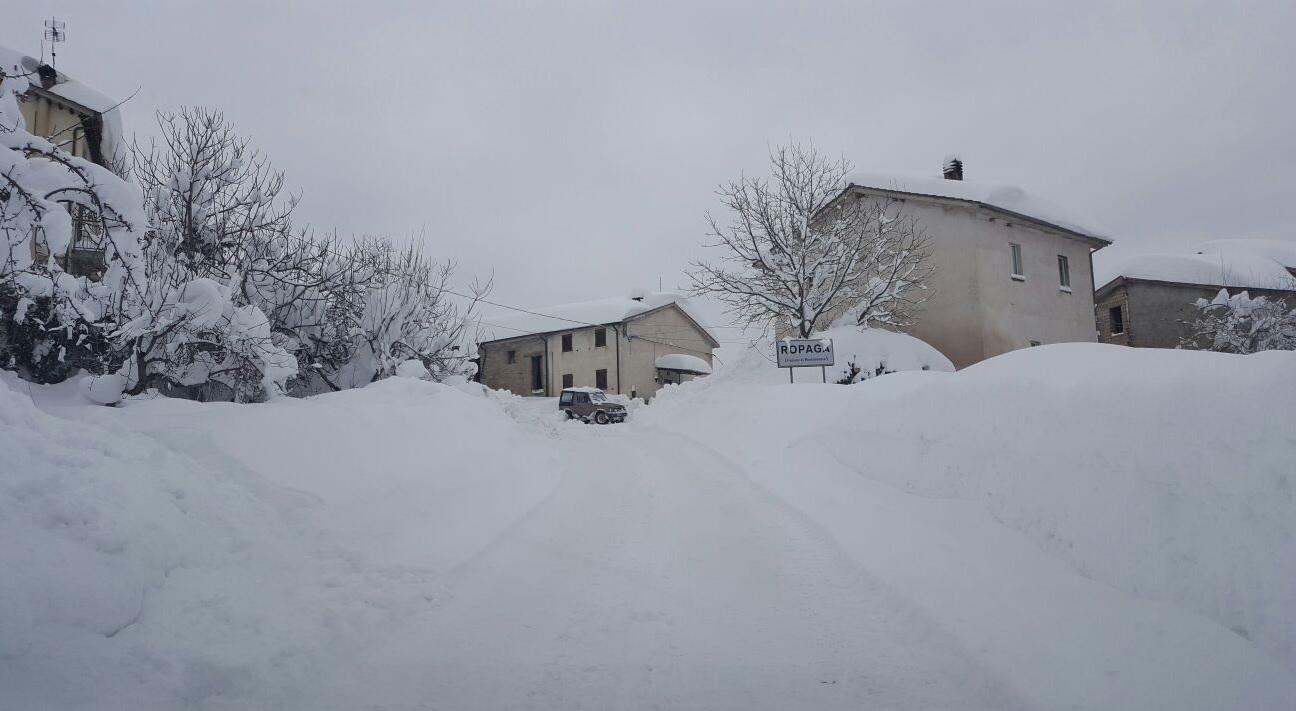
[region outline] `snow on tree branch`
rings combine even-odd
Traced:
[[[1232,353],[1245,354],[1268,350],[1296,350],[1296,308],[1290,308],[1282,300],[1271,300],[1265,296],[1251,297],[1247,290],[1231,296],[1222,288],[1212,300],[1198,299],[1195,303],[1200,315],[1192,326],[1190,334],[1183,342],[1184,347]]]

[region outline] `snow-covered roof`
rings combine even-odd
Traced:
[[[655,359],[655,368],[701,374],[708,374],[712,372],[709,364],[703,359],[694,355],[680,354],[667,354]]]
[[[104,156],[111,157],[120,144],[122,132],[122,126],[118,102],[76,80],[60,71],[56,72],[56,84],[43,90],[36,70],[40,65],[40,60],[0,45],[0,69],[10,75],[26,75],[31,86],[72,102],[101,115],[104,123],[101,147]]]
[[[1296,241],[1257,239],[1232,239],[1206,242],[1197,249],[1189,252],[1133,255],[1096,272],[1096,283],[1104,286],[1118,277],[1225,287],[1296,290],[1296,277],[1291,270],[1296,269]]]
[[[579,386],[575,387],[571,387],[563,388],[562,392],[573,392],[596,393],[603,392],[603,390],[599,388],[587,386]]]
[[[846,184],[860,187],[956,200],[982,205],[996,210],[1026,217],[1076,234],[1110,243],[1111,239],[1105,232],[1094,227],[1094,221],[1045,199],[1030,194],[1018,187],[962,180],[950,180],[937,177],[909,176],[858,173],[847,176]]]
[[[676,293],[652,293],[637,291],[626,296],[533,308],[534,314],[514,311],[483,315],[480,323],[482,343],[490,341],[571,330],[589,326],[613,324],[673,303],[696,322],[696,317],[690,314],[687,299]]]

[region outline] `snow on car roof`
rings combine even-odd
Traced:
[[[677,293],[652,293],[636,291],[626,296],[535,308],[535,313],[506,312],[484,315],[480,321],[482,343],[528,335],[535,335],[576,329],[589,326],[619,323],[630,317],[673,303],[696,321],[696,317],[689,312],[687,299]]]
[[[1104,231],[1096,229],[1093,220],[1045,199],[1028,193],[1020,187],[963,180],[952,180],[936,177],[858,173],[847,176],[847,185],[920,195],[952,199],[984,205],[1020,215],[1085,236],[1110,242]]]
[[[1239,288],[1258,288],[1288,290],[1296,289],[1296,242],[1264,239],[1227,239],[1206,242],[1195,250],[1182,253],[1158,253],[1133,255],[1096,271],[1096,284],[1105,285],[1118,277]]]
[[[694,355],[680,354],[668,354],[656,358],[655,367],[668,370],[676,370],[702,374],[711,374],[711,366],[703,359]]]
[[[604,392],[602,389],[588,386],[582,386],[578,387],[573,387],[563,388],[562,392],[573,392],[596,393],[600,393]]]

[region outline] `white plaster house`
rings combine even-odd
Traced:
[[[1012,186],[989,185],[962,180],[962,163],[947,165],[944,178],[908,178],[862,174],[848,176],[844,199],[872,198],[902,203],[905,214],[915,217],[929,239],[934,275],[928,283],[928,298],[908,332],[935,347],[960,368],[1014,349],[1050,343],[1096,341],[1092,252],[1112,243],[1062,209]]]
[[[682,382],[710,373],[713,351],[720,343],[688,312],[686,300],[673,294],[634,294],[630,296],[537,308],[534,314],[516,313],[482,317],[477,360],[477,379],[488,387],[507,390],[522,396],[556,396],[565,387],[597,387],[608,392],[649,399],[665,384]]]

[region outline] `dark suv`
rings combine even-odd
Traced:
[[[627,412],[624,406],[609,401],[603,391],[596,388],[581,387],[564,389],[561,393],[558,407],[567,415],[568,419],[579,419],[587,423],[591,421],[600,424],[617,423],[625,421]]]

